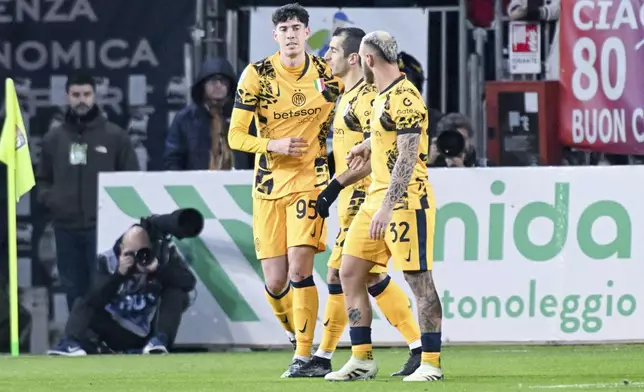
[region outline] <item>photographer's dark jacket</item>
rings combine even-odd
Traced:
[[[170,247],[170,256],[168,262],[160,264],[156,272],[148,274],[135,272],[123,277],[117,270],[120,253],[120,237],[113,248],[103,253],[98,256],[98,270],[88,297],[88,304],[95,309],[104,308],[122,327],[139,336],[146,337],[152,332],[152,323],[155,316],[161,295],[166,288],[177,288],[187,293],[195,289],[196,279],[174,247]]]
[[[64,124],[52,129],[43,137],[41,157],[36,174],[39,201],[50,209],[55,227],[72,228],[92,228],[96,226],[98,176],[98,172],[129,171],[139,171],[139,164],[128,136],[126,132],[106,119],[95,105],[86,116],[77,116],[71,110],[66,113]],[[71,164],[72,145],[86,146],[86,164]]]

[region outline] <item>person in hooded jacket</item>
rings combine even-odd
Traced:
[[[166,138],[164,157],[164,169],[176,171],[185,170],[213,170],[248,169],[252,168],[253,158],[250,154],[231,151],[227,141],[227,134],[234,101],[233,100],[236,88],[236,75],[230,62],[222,57],[216,57],[206,61],[203,65],[199,74],[191,89],[192,103],[176,114]]]

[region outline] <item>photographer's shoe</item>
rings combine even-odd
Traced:
[[[82,356],[86,356],[87,352],[77,342],[72,339],[63,337],[55,347],[47,351],[47,355],[54,356],[66,356],[71,357]]]
[[[157,336],[152,338],[148,343],[142,350],[142,354],[168,354],[167,343],[167,338],[162,333]]]

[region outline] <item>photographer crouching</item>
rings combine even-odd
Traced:
[[[471,145],[471,139],[474,135],[473,128],[468,118],[460,113],[449,113],[441,118],[437,125],[437,136],[432,136],[428,164],[429,167],[474,167],[478,166],[478,162],[475,148]]]
[[[151,354],[168,354],[176,336],[183,313],[189,305],[189,294],[195,287],[196,279],[170,241],[173,236],[179,239],[198,236],[203,227],[203,216],[195,209],[181,209],[171,214],[155,215],[141,219],[140,224],[133,225],[117,240],[113,248],[98,256],[98,271],[89,294],[75,302],[65,328],[65,335],[55,347],[48,351],[48,355],[77,356],[121,352]]]

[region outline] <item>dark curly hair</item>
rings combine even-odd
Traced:
[[[280,23],[283,23],[293,19],[297,20],[302,23],[307,27],[309,23],[309,14],[304,7],[297,3],[292,3],[279,7],[272,15],[272,21],[275,27]]]

